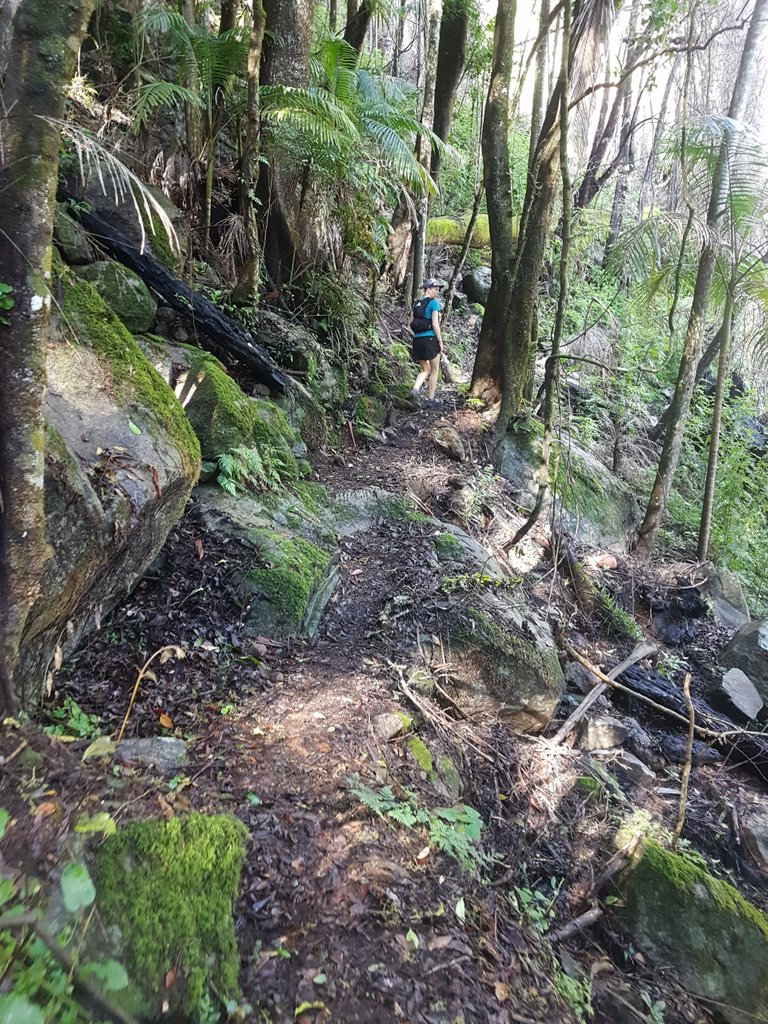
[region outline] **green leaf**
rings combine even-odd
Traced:
[[[312,1001],[314,1002],[304,1001],[296,1007],[294,1014],[294,1018],[297,1018],[307,1011],[316,1010],[323,1010],[325,1007],[322,1001]]]
[[[419,938],[417,934],[411,929],[409,929],[405,936],[406,940],[414,949],[418,949],[420,944]]]
[[[82,756],[82,762],[94,757],[103,757],[110,756],[115,752],[116,744],[107,736],[101,736],[96,739],[87,747]]]
[[[44,1016],[41,1010],[21,995],[0,996],[0,1021],[4,1024],[44,1024]]]
[[[10,879],[4,879],[0,881],[0,906],[2,906],[15,896],[15,887],[13,883]]]
[[[61,879],[61,888],[64,905],[69,912],[75,913],[92,904],[95,898],[95,888],[85,865],[80,863],[70,862],[64,868]]]
[[[457,902],[454,909],[457,917],[460,921],[460,922],[464,923],[466,918],[466,911],[465,902],[462,896]]]
[[[4,808],[0,808],[0,839],[2,839],[4,833],[11,816],[9,812]]]
[[[128,422],[128,426],[132,433],[136,435],[141,435],[142,431],[133,421],[129,419]]]
[[[109,959],[101,963],[91,961],[84,964],[80,972],[81,977],[94,977],[105,992],[112,992],[119,991],[127,987],[129,980],[126,970],[119,962],[113,959]]]
[[[253,792],[249,791],[246,795],[246,799],[248,804],[252,806],[259,806],[262,804],[262,800]]]
[[[312,978],[314,984],[321,985],[325,984],[327,982],[327,978],[326,973],[320,972]]]
[[[75,827],[75,832],[88,833],[100,832],[107,837],[116,833],[117,827],[115,822],[111,815],[107,812],[97,812],[94,816],[82,818]]]

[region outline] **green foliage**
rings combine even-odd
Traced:
[[[561,997],[568,1005],[573,1012],[579,1024],[585,1024],[593,1016],[591,980],[588,976],[577,978],[571,976],[560,969],[556,969],[553,975],[553,980],[555,989]]]
[[[62,736],[73,736],[83,738],[97,738],[101,733],[98,716],[89,714],[82,710],[72,696],[66,696],[60,705],[51,709],[47,713],[50,724],[44,727],[44,731],[49,735]]]
[[[12,309],[15,303],[13,296],[13,287],[6,283],[0,282],[0,325],[9,326],[9,319],[4,315],[4,311]]]
[[[441,589],[446,593],[453,593],[459,591],[474,591],[488,587],[495,589],[515,589],[521,582],[520,578],[490,576],[479,571],[466,573],[453,577],[444,577],[441,583]]]
[[[216,458],[219,470],[216,483],[227,493],[235,497],[241,492],[249,490],[255,491],[278,488],[284,481],[297,479],[297,466],[295,460],[289,460],[282,449],[268,444],[263,444],[258,448],[239,445],[227,452],[220,453]]]
[[[457,860],[464,870],[474,874],[487,860],[481,849],[483,822],[477,811],[464,803],[451,808],[443,807],[428,809],[420,805],[417,794],[405,789],[401,789],[404,799],[398,800],[390,786],[383,786],[378,791],[370,789],[355,775],[348,783],[349,792],[378,817],[392,821],[408,829],[426,828],[429,843]]]
[[[100,912],[107,925],[117,925],[123,937],[131,975],[151,999],[162,987],[169,964],[178,966],[177,984],[168,992],[173,1011],[181,1006],[188,1015],[204,1009],[213,993],[222,1000],[239,998],[238,973],[239,963],[232,925],[232,909],[244,856],[245,828],[227,815],[211,816],[192,814],[167,821],[139,821],[126,826],[107,839],[97,851],[94,876]]]

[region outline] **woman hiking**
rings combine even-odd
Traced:
[[[414,360],[421,365],[410,396],[417,408],[421,406],[419,392],[424,382],[428,380],[427,405],[431,406],[435,404],[435,394],[443,344],[439,320],[441,305],[437,298],[440,290],[439,282],[433,279],[428,279],[423,282],[424,297],[414,304],[411,328],[413,332],[412,353]]]

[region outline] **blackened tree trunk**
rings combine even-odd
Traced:
[[[7,709],[16,701],[22,704],[35,686],[13,678],[19,647],[30,610],[39,592],[43,568],[50,554],[45,533],[44,490],[44,396],[46,385],[46,347],[49,329],[52,234],[60,133],[53,120],[63,117],[66,92],[93,4],[91,0],[19,0],[11,28],[11,53],[2,93],[0,192],[0,225],[13,230],[13,241],[6,234],[0,247],[0,281],[12,287],[13,307],[8,313],[9,326],[0,326],[0,531],[0,698]]]
[[[484,181],[489,222],[492,273],[490,290],[484,313],[473,371],[471,393],[492,402],[499,397],[501,381],[501,357],[505,315],[510,292],[512,265],[515,250],[509,153],[509,131],[516,4],[507,0],[498,0],[495,25],[492,66],[481,139],[483,158]]]
[[[435,87],[433,131],[443,141],[447,140],[452,120],[454,106],[459,85],[464,71],[466,60],[469,22],[469,5],[467,0],[459,0],[459,3],[449,3],[444,6],[441,18],[437,57],[437,67]],[[431,174],[434,180],[438,182],[441,160],[441,152],[436,148],[432,153]]]
[[[375,8],[374,0],[363,0],[359,4],[354,0],[348,0],[347,9],[347,21],[344,32],[344,39],[360,55]]]
[[[714,170],[707,216],[707,236],[700,258],[675,392],[672,400],[670,422],[666,432],[659,464],[643,522],[638,533],[637,552],[648,557],[653,550],[657,534],[663,520],[667,500],[679,459],[698,365],[702,352],[704,330],[724,211],[727,201],[728,145],[723,141]],[[743,119],[752,78],[756,65],[768,7],[768,0],[756,0],[744,45],[728,113],[729,118],[736,121]]]

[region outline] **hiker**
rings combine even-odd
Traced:
[[[437,280],[428,279],[423,282],[424,297],[416,302],[413,307],[413,318],[410,326],[413,332],[412,353],[414,359],[421,366],[411,393],[412,401],[418,408],[421,404],[419,392],[424,382],[428,380],[428,405],[435,405],[435,393],[443,345],[439,321],[441,307],[438,297],[440,286]]]

